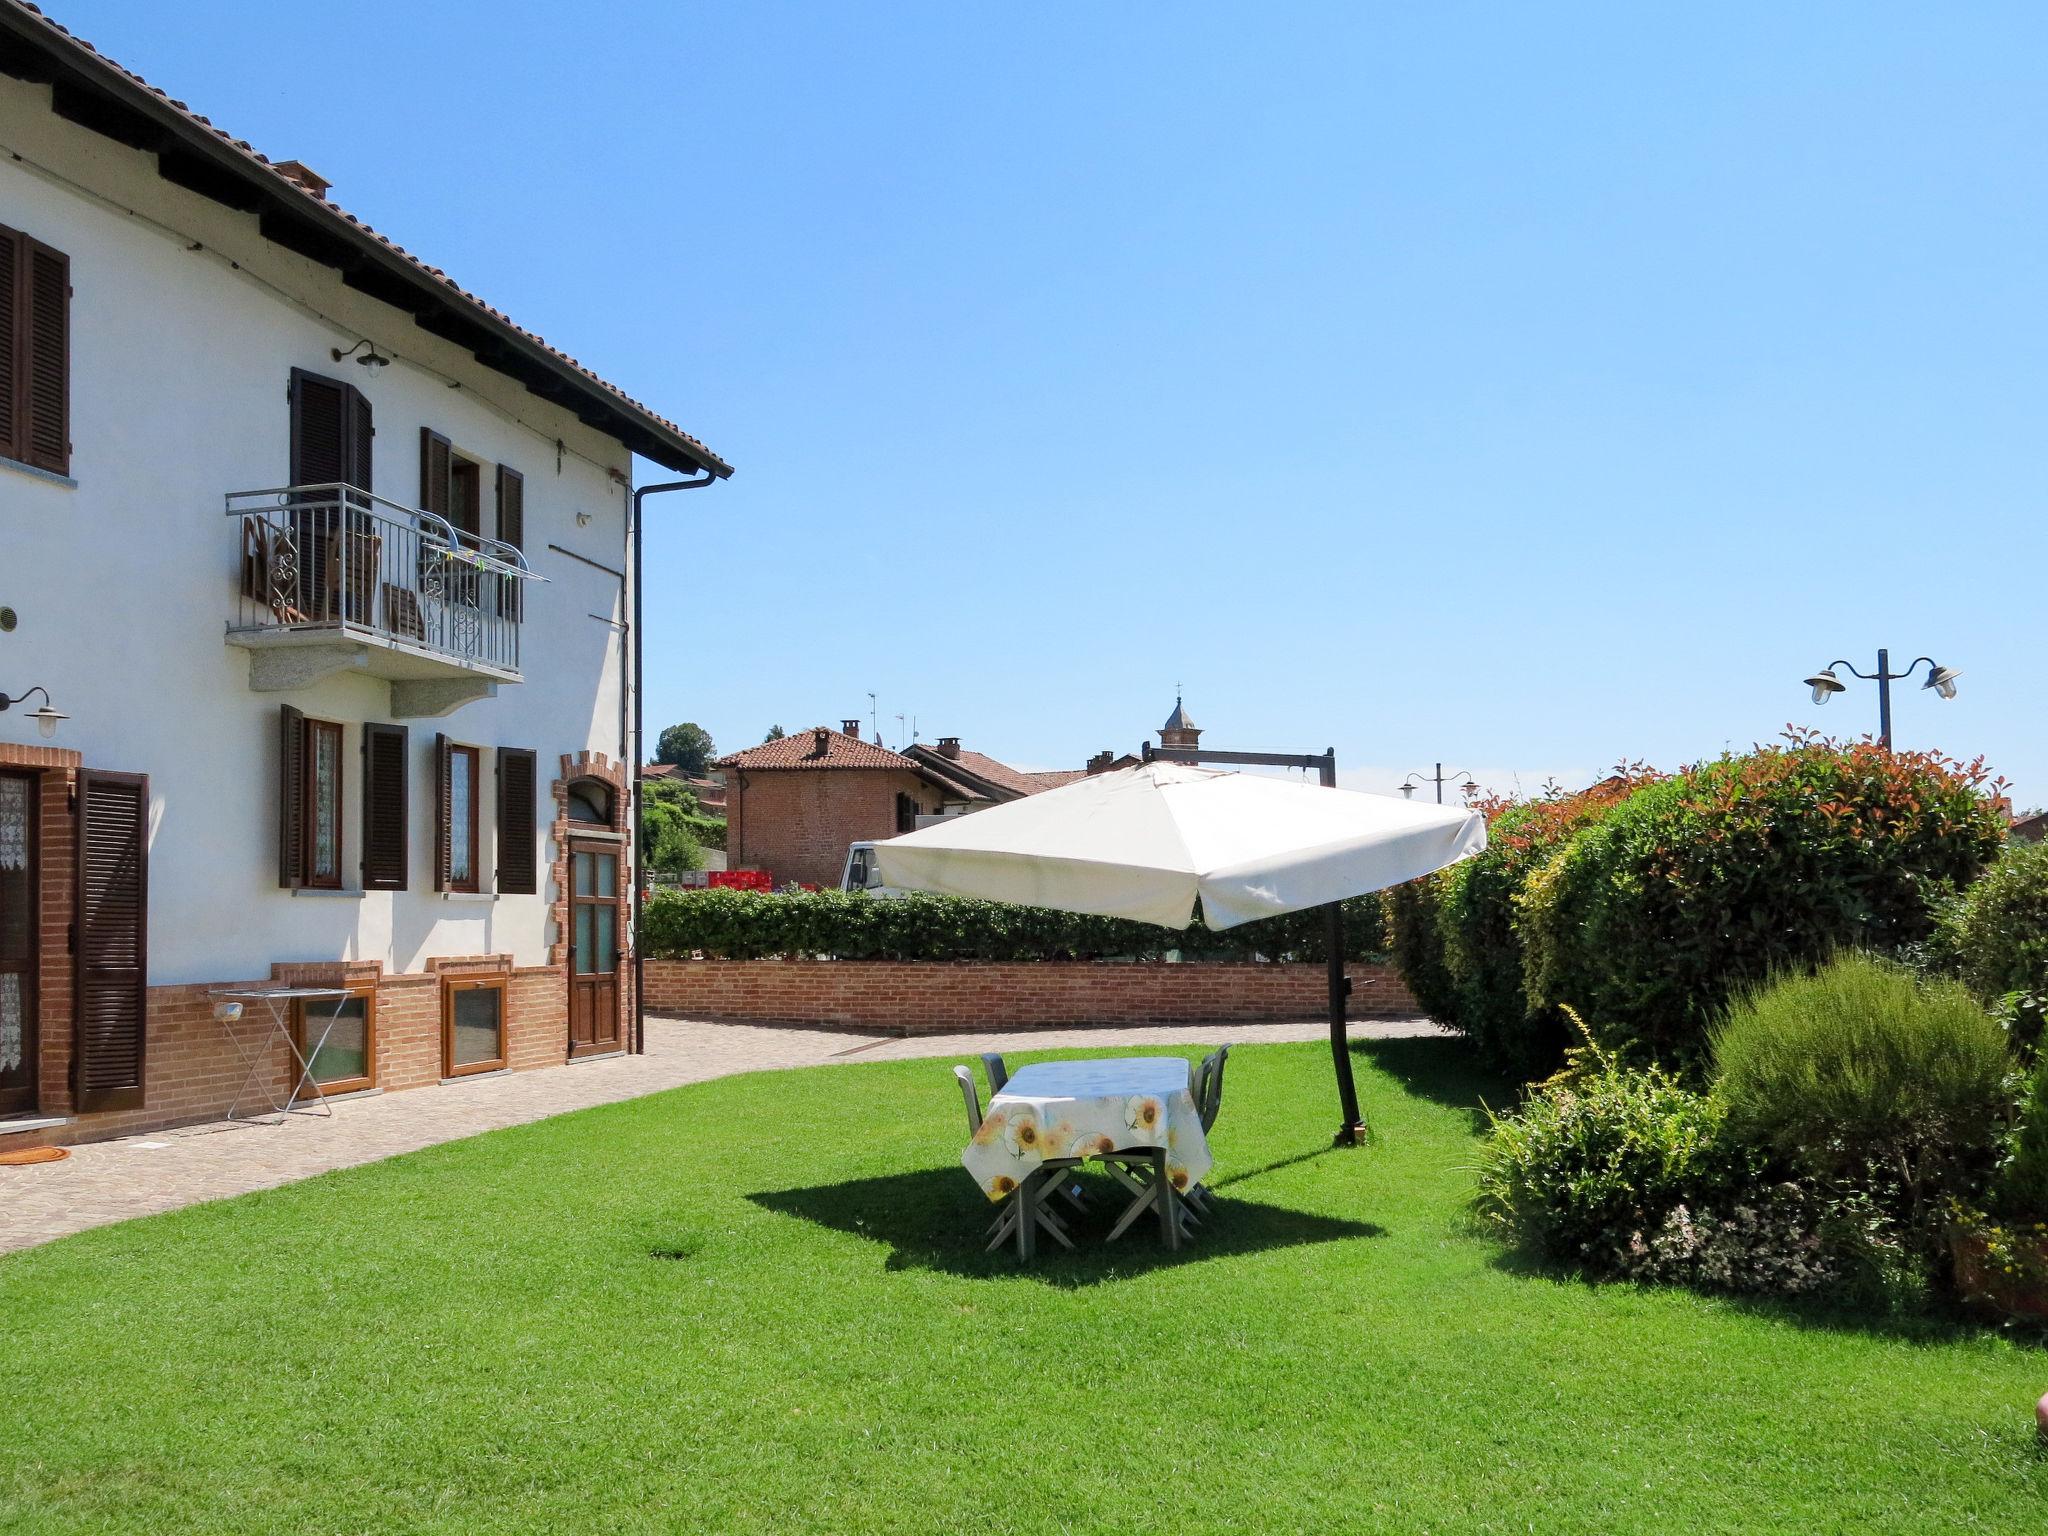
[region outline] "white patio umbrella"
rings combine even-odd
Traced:
[[[884,885],[1139,920],[1178,930],[1193,923],[1198,897],[1202,921],[1215,930],[1317,906],[1329,906],[1329,1013],[1333,1059],[1343,1116],[1337,1140],[1354,1144],[1364,1135],[1348,1053],[1339,902],[1439,870],[1486,847],[1485,819],[1473,811],[1156,759],[934,825],[875,845],[878,876]],[[1334,755],[1286,761],[1318,764],[1334,780]]]
[[[1176,929],[1191,925],[1198,896],[1203,923],[1217,930],[1380,890],[1445,867],[1486,847],[1485,822],[1477,812],[1257,775],[1154,760],[949,820],[876,844],[875,857],[883,885],[1138,920]]]

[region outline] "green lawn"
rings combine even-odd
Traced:
[[[964,1135],[957,1092],[943,1063],[850,1065],[721,1081],[478,1138],[264,1194],[105,1229],[0,1261],[0,1531],[449,1531],[933,1532],[1766,1531],[2048,1530],[2048,1459],[2034,1447],[2031,1403],[2048,1385],[2048,1356],[1970,1331],[1861,1329],[1790,1310],[1539,1277],[1507,1263],[1463,1221],[1479,1092],[1453,1042],[1362,1047],[1361,1083],[1380,1141],[1368,1150],[1325,1150],[1334,1114],[1326,1053],[1312,1045],[1237,1052],[1215,1139],[1221,1200],[1197,1248],[1169,1259],[1154,1233],[1021,1272],[976,1241],[989,1212],[955,1159]]]

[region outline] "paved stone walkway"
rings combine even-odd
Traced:
[[[488,1075],[430,1088],[340,1101],[331,1118],[296,1114],[280,1125],[212,1123],[74,1147],[63,1162],[0,1168],[0,1253],[31,1246],[95,1226],[279,1185],[491,1130],[745,1071],[861,1061],[953,1056],[970,1060],[981,1052],[1232,1042],[1247,1044],[1324,1039],[1323,1022],[1038,1030],[899,1038],[843,1030],[724,1024],[649,1015],[647,1053],[524,1072]],[[1419,1019],[1353,1023],[1353,1038],[1394,1038],[1442,1033],[1437,1026]]]

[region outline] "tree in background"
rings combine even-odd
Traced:
[[[641,781],[641,831],[648,867],[664,874],[700,869],[704,864],[703,849],[725,847],[726,821],[703,814],[695,795],[682,784],[671,779]]]
[[[659,734],[655,762],[674,766],[690,777],[703,777],[716,754],[712,736],[699,725],[687,722],[668,727]]]
[[[786,733],[779,724],[773,724],[769,729],[763,739],[763,745],[785,738]]]

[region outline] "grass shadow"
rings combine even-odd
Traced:
[[[1497,1109],[1517,1103],[1521,1090],[1510,1080],[1486,1069],[1479,1061],[1472,1043],[1460,1037],[1439,1036],[1353,1041],[1350,1052],[1391,1077],[1413,1096],[1466,1112],[1474,1131],[1483,1131],[1489,1125],[1484,1106],[1490,1104]]]
[[[765,1209],[888,1245],[887,1269],[931,1269],[970,1278],[1028,1277],[1056,1287],[1074,1289],[1132,1277],[1156,1269],[1287,1247],[1386,1235],[1377,1224],[1323,1216],[1215,1194],[1193,1240],[1174,1253],[1163,1246],[1155,1219],[1144,1218],[1113,1246],[1103,1240],[1125,1205],[1121,1191],[1105,1179],[1087,1179],[1090,1210],[1068,1221],[1076,1248],[1070,1253],[1042,1234],[1036,1263],[1021,1267],[1012,1247],[985,1253],[985,1230],[997,1210],[956,1167],[943,1167],[816,1186],[755,1192],[746,1198]]]

